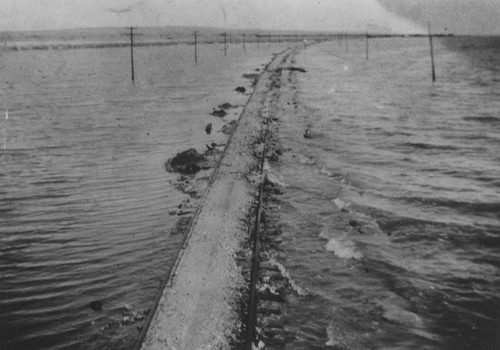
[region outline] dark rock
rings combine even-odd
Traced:
[[[278,162],[279,160],[279,156],[274,152],[273,152],[268,156],[268,160],[271,162]]]
[[[256,87],[255,86],[260,76],[260,74],[243,74],[243,77],[252,81],[252,87]]]
[[[206,144],[207,151],[205,152],[205,156],[209,157],[209,156],[221,154],[220,153],[223,151],[219,148],[226,146],[223,143],[219,144],[213,142],[209,145],[210,144]]]
[[[354,220],[350,220],[349,223],[350,226],[355,227],[359,227],[360,225],[360,223]]]
[[[246,88],[241,86],[238,87],[234,90],[241,93],[245,93],[246,92]]]
[[[192,198],[197,198],[199,194],[197,189],[189,183],[179,183],[175,185],[175,187],[176,189],[188,195]],[[181,203],[178,207],[180,209],[182,209],[185,205]]]
[[[266,231],[266,235],[274,237],[279,236],[282,234],[281,229],[277,228],[278,229],[270,230],[267,232]]]
[[[228,124],[225,125],[221,128],[221,132],[227,135],[229,135],[233,133],[236,128],[237,122],[238,121],[233,120]]]
[[[360,227],[357,228],[357,229],[359,233],[363,235],[367,235],[371,233],[371,232],[368,227],[364,226]]]
[[[212,123],[208,123],[206,126],[205,130],[207,134],[211,134],[212,128]]]
[[[243,74],[243,78],[254,80],[256,79],[261,75],[259,74],[251,73],[253,74]]]
[[[303,136],[303,137],[307,139],[311,139],[312,137],[311,131],[308,129],[307,128]]]
[[[221,118],[226,116],[227,114],[227,112],[225,110],[221,109],[217,110],[215,108],[211,114],[212,116],[221,117]]]
[[[238,106],[234,105],[231,104],[226,102],[227,103],[224,103],[218,106],[219,109],[223,109],[224,110],[234,108],[238,108]]]
[[[189,150],[179,153],[174,157],[168,160],[166,164],[166,170],[170,172],[178,172],[184,174],[192,174],[196,173],[201,170],[203,163],[205,159],[204,155],[199,153],[194,149],[189,149]]]
[[[280,244],[284,240],[280,237],[263,237],[263,239],[271,245],[275,246]]]
[[[186,233],[187,229],[188,228],[191,221],[191,217],[181,217],[176,223],[171,232],[173,235],[177,235]]]
[[[96,300],[91,302],[87,305],[94,311],[102,311],[102,307],[103,305],[102,301]]]
[[[303,68],[299,67],[288,67],[290,68],[286,68],[290,71],[295,71],[304,73],[307,71]]]

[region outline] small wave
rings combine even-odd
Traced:
[[[42,186],[56,184],[65,184],[70,182],[68,179],[64,178],[60,179],[58,179],[39,181],[32,182],[32,185],[37,186]]]
[[[500,181],[493,181],[491,184],[491,186],[497,187],[500,188]]]
[[[380,132],[381,135],[390,137],[395,136],[412,136],[413,134],[407,132],[397,131],[391,131],[385,130]]]
[[[498,118],[491,116],[467,116],[462,118],[462,119],[468,121],[473,121],[483,123],[500,123],[500,118]]]
[[[71,195],[65,194],[52,194],[46,193],[48,194],[37,194],[29,196],[10,197],[6,197],[1,200],[6,202],[11,203],[19,201],[34,201],[38,200],[51,199],[66,198],[70,196]]]
[[[487,214],[493,214],[500,217],[500,203],[478,203],[459,201],[454,200],[450,199],[440,198],[432,198],[410,197],[405,198],[401,198],[411,203],[420,203],[425,205],[438,206],[450,208],[458,210],[463,212],[470,213],[474,213],[478,215]]]
[[[438,145],[423,143],[418,143],[406,142],[401,144],[403,146],[411,147],[419,149],[423,149],[430,150],[434,149],[441,150],[457,150],[458,148],[454,146],[448,145]]]

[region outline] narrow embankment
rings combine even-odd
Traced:
[[[249,291],[249,265],[252,258],[250,239],[250,234],[258,229],[249,213],[255,215],[256,199],[263,180],[262,166],[267,147],[265,139],[270,121],[270,108],[279,88],[281,72],[280,65],[298,49],[289,49],[276,56],[263,72],[257,82],[253,92],[239,119],[237,128],[231,136],[195,213],[179,255],[161,294],[157,299],[146,325],[136,345],[136,349],[228,349],[243,346],[246,336],[253,337],[246,325],[248,304],[244,302]]]

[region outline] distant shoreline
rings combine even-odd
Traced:
[[[291,34],[278,35],[256,34],[251,34],[247,36],[240,34],[237,41],[232,35],[228,44],[242,44],[244,40],[247,43],[261,43],[296,42],[306,40],[326,41],[341,38],[359,39],[364,38],[424,38],[428,35],[420,34],[411,34],[409,35],[395,34],[318,34],[314,35],[300,34],[295,35]],[[17,41],[3,44],[3,49],[11,51],[46,50],[94,49],[130,47],[130,41],[104,42],[89,42],[79,43],[74,40],[67,40],[46,42],[48,43],[28,41],[29,42]],[[150,47],[182,45],[194,45],[194,41],[191,37],[179,40],[134,41],[134,47]],[[198,41],[198,45],[209,44],[224,44],[223,38],[208,38],[205,40],[202,39]],[[454,34],[437,34],[432,37],[454,37]]]
[[[233,29],[198,27],[134,27],[134,47],[188,45],[194,44],[196,32],[198,44],[208,44],[223,43],[226,39],[228,44],[240,43],[297,42],[305,40],[314,40],[321,41],[348,38],[353,39],[397,37],[408,38],[419,38],[424,37],[428,35],[415,33],[411,34],[366,32],[336,32],[314,31],[299,31],[251,29]],[[87,28],[44,31],[6,31],[0,32],[0,50],[14,51],[33,50],[58,50],[81,49],[117,48],[130,46],[129,33],[130,28],[121,28]],[[434,37],[450,37],[454,34],[443,34],[435,33]]]

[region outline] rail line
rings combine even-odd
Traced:
[[[266,118],[266,122],[267,126],[264,134],[263,141],[264,147],[261,155],[260,164],[260,168],[261,182],[259,187],[259,191],[257,199],[256,215],[253,230],[250,239],[252,246],[253,244],[252,252],[249,299],[248,305],[247,324],[247,329],[244,347],[245,350],[252,350],[253,344],[252,344],[255,337],[255,331],[257,312],[257,282],[259,277],[260,251],[260,228],[262,209],[262,200],[265,181],[264,170],[264,166],[268,148],[268,138],[271,120],[271,113],[269,112]],[[275,84],[275,80],[271,80],[271,86],[269,92],[272,92]],[[266,100],[267,102],[270,97],[268,96]]]
[[[250,102],[258,90],[254,89],[251,94],[237,121],[234,132],[230,135],[205,189],[200,199],[196,209],[190,222],[180,247],[176,253],[174,263],[168,273],[167,277],[162,282],[143,326],[137,338],[133,348],[135,350],[140,350],[142,346],[152,322],[165,288],[171,287],[180,262],[193,233],[193,229],[198,219],[211,188],[219,172],[221,166],[242,119]],[[260,245],[259,241],[260,219],[262,208],[261,204],[264,182],[263,177],[259,190],[256,219],[252,234],[251,240],[253,244],[251,272],[250,294],[245,347],[251,349],[252,344],[255,334],[256,300],[256,282],[258,278],[258,267],[259,261],[258,256]],[[280,64],[291,53],[292,49],[287,49],[275,55],[277,56],[266,65],[256,82],[258,82],[266,72],[270,72],[268,68],[281,58]],[[270,114],[267,117],[267,126],[264,136],[264,149],[260,161],[261,169],[260,171],[263,175],[265,158],[267,151],[267,139],[269,131],[270,119]],[[274,88],[274,82],[271,75],[270,79],[271,85],[262,103],[268,99],[269,93]]]

